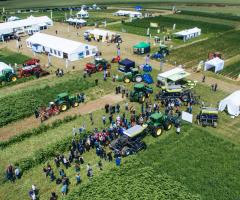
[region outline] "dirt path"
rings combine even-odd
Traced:
[[[82,104],[78,107],[76,108],[72,108],[69,110],[56,116],[55,116],[44,122],[44,124],[50,124],[54,121],[58,119],[62,119],[67,116],[78,115],[83,115],[104,108],[105,104],[107,103],[111,105],[111,104],[115,104],[122,101],[121,95],[109,94],[104,96],[99,99]],[[8,139],[13,136],[31,129],[36,128],[41,124],[39,120],[38,120],[34,118],[36,117],[32,116],[31,117],[20,120],[7,125],[1,128],[0,129],[0,141],[3,141]]]

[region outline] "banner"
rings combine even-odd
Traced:
[[[156,27],[158,27],[158,23],[150,23],[150,27],[158,28]]]
[[[183,111],[182,112],[182,120],[192,123],[193,123],[193,115],[187,112]]]

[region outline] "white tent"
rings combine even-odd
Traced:
[[[215,73],[219,71],[223,70],[224,66],[224,61],[217,57],[215,58],[214,58],[206,62],[205,63],[204,69],[205,71],[208,70],[212,68],[214,68],[214,71]]]
[[[220,100],[219,106],[219,110],[222,111],[226,109],[227,109],[228,113],[231,115],[235,116],[239,116],[240,114],[240,90],[239,90],[237,91],[236,91],[221,101]]]
[[[106,41],[107,37],[110,39],[116,35],[116,34],[117,33],[106,30],[98,29],[91,29],[93,30],[89,30],[85,31],[84,36],[90,35],[90,36],[95,38],[96,39],[102,40],[104,42]]]
[[[12,16],[7,19],[8,22],[13,21],[20,20],[20,18],[16,16]]]
[[[190,75],[190,73],[186,72],[183,68],[177,67],[175,68],[170,70],[162,73],[158,74],[158,78],[157,79],[161,81],[168,80],[166,79],[173,81],[177,81],[182,79]]]
[[[70,61],[73,61],[88,57],[94,56],[95,55],[97,51],[97,47],[95,46],[90,45],[58,37],[46,34],[41,33],[37,33],[30,37],[26,40],[27,46],[31,48],[35,52],[43,52],[48,53],[53,56],[60,58],[67,59]]]
[[[174,33],[175,36],[178,37],[182,38],[185,42],[185,40],[189,40],[189,39],[197,37],[201,35],[201,29],[200,29],[196,27],[195,28],[189,29],[184,30],[179,32]]]
[[[139,18],[142,17],[142,13],[134,11],[118,10],[120,11],[115,12],[114,15],[119,16],[127,16],[135,18]]]
[[[43,24],[44,24],[48,27],[53,25],[53,21],[48,17],[47,16],[35,17],[31,16],[27,18],[26,19],[13,21],[8,22],[4,23],[0,23],[0,35],[5,34],[9,34],[17,32],[22,32],[22,33],[28,30],[29,30],[30,27],[34,27],[38,26],[40,30],[40,25]]]
[[[89,18],[89,16],[88,12],[82,9],[75,15],[79,18]]]

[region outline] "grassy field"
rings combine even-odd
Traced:
[[[145,139],[148,145],[148,149],[135,156],[123,160],[123,168],[115,169],[114,163],[103,162],[104,172],[100,172],[96,165],[98,159],[93,151],[84,155],[85,160],[93,165],[94,173],[94,180],[89,183],[86,174],[86,163],[81,168],[81,175],[84,183],[79,187],[75,185],[75,173],[73,167],[65,170],[71,181],[69,199],[74,199],[74,195],[80,195],[81,198],[86,198],[89,190],[95,191],[98,188],[100,192],[108,182],[117,184],[125,180],[128,184],[132,183],[132,187],[138,192],[142,183],[146,188],[146,192],[142,193],[145,199],[156,197],[157,194],[166,199],[225,199],[225,193],[234,198],[238,193],[236,189],[238,185],[234,178],[235,170],[233,166],[238,165],[237,159],[233,160],[233,156],[237,155],[240,139],[236,133],[239,128],[239,120],[232,122],[229,116],[223,113],[220,118],[218,129],[208,128],[204,129],[193,126],[184,125],[182,130],[184,134],[181,136],[175,136],[174,129],[160,138],[156,139],[150,136]],[[89,116],[86,115],[35,136],[30,137],[11,145],[0,151],[1,158],[0,171],[3,171],[8,163],[20,163],[21,167],[33,159],[38,159],[46,151],[51,151],[60,152],[60,149],[67,149],[67,147],[55,148],[65,141],[71,141],[71,130],[73,126],[81,127],[85,123],[88,131],[94,129],[90,124]],[[42,171],[43,163],[32,163],[32,167],[25,171],[21,180],[17,181],[12,189],[11,183],[0,183],[0,199],[15,199],[17,195],[26,199],[29,187],[34,183],[40,188],[40,199],[48,199],[51,191],[56,191],[60,196],[60,190],[61,186],[51,182],[48,178],[46,179]],[[196,89],[197,94],[201,96],[202,101],[215,106],[217,101],[226,96],[224,92],[219,91],[213,94],[208,87],[199,84]],[[95,120],[94,127],[102,128],[101,117],[104,111],[100,110],[93,113]],[[139,197],[137,192],[132,194],[125,187],[121,187],[118,194],[123,193],[123,189],[133,200]],[[137,172],[132,174],[133,170],[139,168],[141,171],[145,170],[148,171],[141,176]],[[210,176],[212,167],[210,161],[213,161],[215,169],[214,176]],[[112,198],[116,198],[111,189],[105,194]],[[227,167],[230,175],[222,178],[221,173],[226,173]],[[225,139],[236,142],[236,146],[229,142],[224,142]],[[43,157],[48,160],[54,166],[53,162],[51,157]],[[194,114],[198,113],[199,109],[197,105],[194,109]],[[153,193],[147,192],[150,187],[155,189]],[[149,180],[149,177],[156,174],[156,179]],[[158,72],[155,69],[152,74],[155,78]],[[91,79],[94,80],[100,74],[94,74]],[[221,168],[222,163],[229,163],[225,167]],[[93,193],[100,199],[99,192]],[[227,187],[224,187],[220,180],[223,180]],[[58,174],[58,170],[54,167],[54,173]],[[106,183],[100,186],[101,181]],[[210,136],[209,131],[215,136]],[[154,85],[154,91],[158,90]],[[129,173],[123,173],[128,169]],[[206,161],[206,155],[208,155],[208,159]],[[224,157],[224,162],[220,157]],[[219,136],[224,139],[218,139]],[[197,169],[196,166],[202,166]],[[212,98],[208,99],[211,94]],[[128,199],[125,195],[123,198]],[[139,109],[139,105],[135,104]],[[191,158],[199,158],[195,160]],[[171,164],[178,163],[178,165]]]
[[[209,52],[220,52],[224,55],[224,59],[228,59],[239,54],[239,47],[238,43],[239,39],[239,31],[231,31],[226,33],[225,33],[216,37],[211,38],[207,40],[198,42],[197,43],[173,50],[172,51],[168,58],[167,58],[170,63],[174,63],[175,61],[179,64],[184,64],[188,67],[192,67],[197,65],[201,60],[206,60]]]
[[[0,60],[1,62],[5,62],[7,64],[11,64],[13,67],[15,63],[18,64],[22,64],[27,60],[31,58],[27,56],[20,53],[16,53],[9,50],[5,48],[4,49],[0,49]]]
[[[235,79],[239,77],[240,73],[240,61],[237,62],[225,67],[220,73],[221,74],[228,77]]]

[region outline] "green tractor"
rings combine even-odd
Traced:
[[[4,63],[0,62],[0,83],[5,82],[13,82],[17,81],[17,76],[13,69],[14,68],[12,68]]]
[[[71,107],[77,107],[79,104],[78,100],[76,96],[69,96],[69,94],[65,92],[65,93],[58,94],[57,98],[55,99],[54,104],[58,107],[60,112],[66,111],[67,110]]]
[[[165,45],[160,45],[159,50],[159,51],[151,55],[151,58],[154,59],[159,59],[160,60],[164,58],[168,55],[169,55],[170,52],[169,51],[168,47]]]
[[[138,69],[134,68],[131,68],[130,71],[124,74],[123,77],[119,77],[118,80],[119,81],[124,81],[126,83],[135,82],[139,83],[142,82],[143,78],[141,73],[140,73]]]
[[[151,132],[154,137],[158,137],[162,134],[164,130],[168,131],[169,130],[172,128],[172,122],[169,116],[161,113],[155,113],[151,115],[147,125],[148,125],[148,129],[150,133]]]
[[[144,85],[146,84],[138,83],[140,84],[135,84],[134,86],[134,90],[130,92],[130,100],[131,102],[135,102],[144,103],[146,98],[147,98],[153,93],[153,89],[151,87]]]

